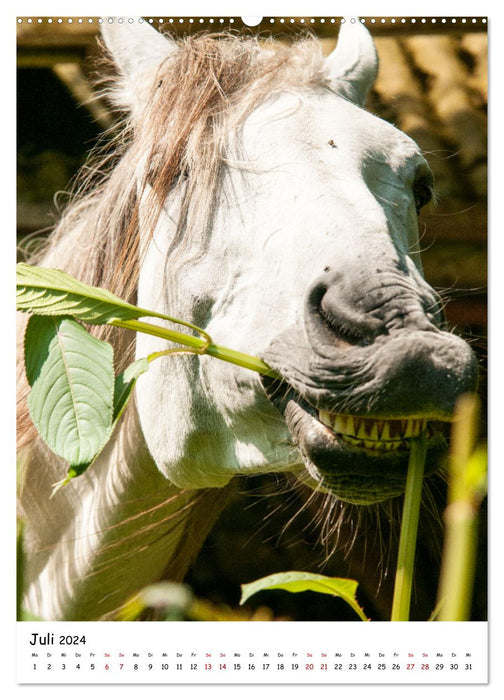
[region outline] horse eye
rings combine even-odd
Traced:
[[[415,182],[413,186],[413,192],[417,214],[419,214],[422,208],[431,201],[433,193],[432,190],[432,186],[430,182],[420,180]]]

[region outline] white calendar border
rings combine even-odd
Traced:
[[[386,685],[393,684],[422,685],[486,684],[488,679],[488,626],[486,622],[446,623],[415,622],[407,623],[375,622],[364,626],[356,622],[244,622],[222,623],[194,622],[59,622],[24,622],[17,625],[18,681],[24,684],[48,684],[62,682],[100,684],[134,683],[199,684],[293,684],[314,685],[337,684]]]
[[[445,12],[449,14],[489,16],[491,77],[496,65],[502,65],[502,42],[497,34],[501,27],[502,11],[489,3],[485,6],[461,1],[451,8],[427,1],[418,5],[418,9],[392,2],[372,3],[345,3],[310,1],[235,2],[223,1],[209,2],[186,0],[187,2],[151,3],[147,10],[154,15],[194,15],[209,16],[209,7],[214,15],[302,15],[311,14],[315,16],[355,14],[391,16],[400,15],[437,16]],[[15,548],[14,507],[15,479],[12,466],[15,462],[13,442],[14,424],[11,414],[6,414],[2,422],[4,445],[4,469],[8,470],[7,487],[2,489],[2,524],[7,541],[3,549],[11,565],[5,567],[2,588],[2,631],[1,638],[2,686],[9,697],[36,696],[41,699],[67,696],[70,691],[73,697],[88,697],[89,686],[17,686],[15,679],[15,640],[17,624],[13,618],[15,595]],[[4,79],[11,102],[9,113],[2,121],[7,134],[15,134],[14,100],[15,90],[13,75],[15,48],[13,24],[16,15],[44,14],[79,15],[133,15],[138,13],[137,2],[84,2],[80,11],[78,3],[13,3],[4,10],[0,24]],[[504,530],[499,526],[502,509],[497,514],[491,509],[490,528],[494,536],[490,538],[490,612],[489,635],[490,683],[486,686],[477,686],[477,693],[491,692],[491,698],[503,689],[504,664],[499,652],[504,648],[502,628],[504,622],[500,563],[502,547],[495,534]],[[502,137],[498,132],[496,115],[501,113],[501,102],[492,93],[491,125],[491,171],[494,176],[490,184],[490,231],[497,235],[498,221],[496,207],[492,202],[499,201],[500,189],[498,161],[503,152]],[[15,188],[14,167],[4,169],[2,180],[4,199],[4,242],[15,228]],[[499,300],[503,292],[498,281],[502,275],[496,264],[504,259],[503,240],[491,235],[490,277],[492,298]],[[491,360],[492,384],[490,399],[491,437],[499,416],[498,393],[502,386],[502,370]],[[12,257],[2,254],[2,299],[8,299],[14,288]],[[490,477],[491,493],[501,493],[502,470],[491,444],[490,461],[496,466]],[[497,328],[497,304],[490,305],[491,347],[496,356],[502,337]],[[205,699],[237,694],[237,686],[205,687]],[[408,694],[425,696],[425,690],[437,698],[436,691],[447,692],[442,687],[407,686]],[[8,164],[15,164],[15,140],[4,137]],[[13,342],[10,347],[2,347],[3,366],[13,367]],[[397,686],[374,689],[379,695],[404,694],[405,687]],[[290,698],[306,697],[307,686],[288,686]],[[239,686],[240,698],[257,697],[256,686]],[[121,686],[121,698],[138,697],[138,686]],[[176,698],[192,697],[195,686],[177,686]],[[457,697],[475,696],[475,686],[456,686]],[[148,686],[151,697],[167,697],[167,686]],[[317,686],[317,698],[334,697],[334,687]],[[14,378],[7,382],[6,393],[14,415]],[[344,688],[345,696],[358,697],[363,687],[355,684]],[[14,338],[14,319],[7,335]],[[218,623],[227,626],[235,623]],[[386,623],[392,628],[396,623]]]

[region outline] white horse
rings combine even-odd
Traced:
[[[404,488],[409,439],[424,431],[429,420],[450,420],[458,396],[475,388],[476,362],[466,342],[444,331],[440,299],[423,279],[419,255],[417,214],[432,196],[432,174],[418,146],[400,131],[362,108],[377,71],[377,57],[371,37],[359,21],[343,23],[336,50],[326,59],[313,38],[289,48],[228,35],[190,37],[179,42],[163,36],[146,23],[114,22],[103,25],[103,37],[119,73],[108,92],[126,116],[114,152],[95,166],[37,262],[42,266],[62,268],[86,282],[106,287],[141,306],[184,319],[206,329],[216,342],[263,358],[281,374],[283,381],[262,380],[257,373],[206,357],[186,356],[159,358],[137,384],[136,403],[126,412],[113,438],[95,465],[50,499],[51,488],[66,469],[42,444],[26,416],[24,378],[20,378],[20,439],[26,464],[21,491],[22,514],[26,522],[26,609],[44,619],[108,619],[138,589],[164,577],[181,580],[223,506],[236,476],[287,471],[334,500],[366,505],[399,496]],[[141,335],[134,340],[123,331],[111,339],[124,362],[169,347],[158,339]],[[430,429],[428,471],[436,469],[444,441]]]

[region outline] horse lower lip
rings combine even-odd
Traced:
[[[418,419],[415,426],[407,418],[383,419],[358,417],[363,424],[356,423],[356,416],[352,416],[354,432],[365,429],[367,436],[372,435],[382,438],[387,429],[396,440],[383,441],[366,439],[339,434],[322,422],[319,417],[334,422],[338,414],[320,413],[314,406],[304,399],[286,382],[263,380],[267,395],[282,414],[303,461],[306,471],[319,487],[333,494],[341,501],[362,505],[367,505],[395,498],[403,493],[407,474],[409,444],[415,433],[424,430],[428,433],[429,445],[425,474],[429,476],[439,469],[440,461],[446,450],[446,443],[441,432],[427,424],[427,418]],[[347,416],[346,430],[350,430],[350,422]],[[406,433],[411,434],[412,438],[404,437]]]

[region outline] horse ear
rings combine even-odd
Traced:
[[[119,70],[122,80],[113,92],[113,100],[121,106],[132,110],[143,101],[142,98],[155,69],[175,48],[175,42],[164,36],[143,20],[137,18],[131,23],[127,21],[119,22],[117,17],[110,22],[106,21],[102,26],[101,33],[106,47]]]
[[[336,49],[330,54],[326,60],[332,82],[338,93],[355,103],[362,106],[365,102],[367,94],[377,76],[378,68],[378,58],[373,40],[367,28],[356,18],[346,19],[341,26]]]

